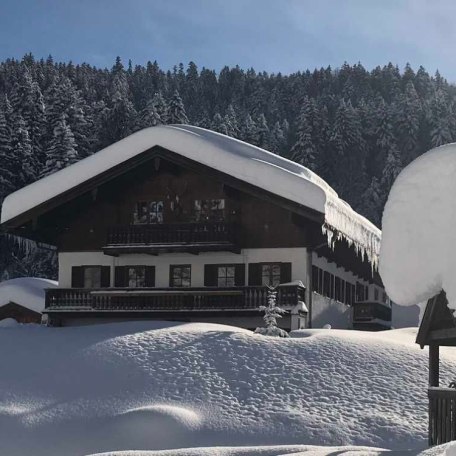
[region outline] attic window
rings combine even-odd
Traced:
[[[224,215],[225,203],[225,199],[202,199],[200,200],[195,200],[194,211],[195,220],[199,222],[206,221],[223,221],[225,217]]]
[[[147,202],[144,201],[136,203],[134,215],[134,224],[156,224],[163,223],[163,201],[151,201]]]

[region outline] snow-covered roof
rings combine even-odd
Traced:
[[[383,214],[383,236],[381,250],[380,273],[387,292],[393,301],[401,305],[412,305],[424,302],[440,292],[443,288],[446,292],[450,307],[456,310],[456,282],[453,277],[456,266],[455,238],[454,229],[456,218],[456,209],[453,198],[456,193],[456,144],[449,144],[429,151],[412,162],[399,174],[391,189]]]
[[[45,288],[55,288],[59,284],[55,281],[41,278],[27,277],[22,278],[17,278],[5,281],[0,283],[0,307],[12,302],[39,313],[43,312],[45,305]]]
[[[372,262],[376,264],[380,243],[381,231],[366,219],[354,211],[347,203],[340,199],[335,191],[321,178],[305,167],[262,149],[227,136],[197,127],[185,125],[169,125],[148,128],[137,132],[70,166],[23,188],[10,195],[4,200],[1,216],[2,223],[12,219],[108,170],[113,167],[155,146],[159,146],[251,184],[324,214],[329,242],[334,235],[345,238],[361,252],[366,253]]]

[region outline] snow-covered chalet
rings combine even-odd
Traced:
[[[45,312],[50,325],[71,325],[108,321],[146,319],[216,322],[250,328],[263,325],[259,306],[266,303],[267,286],[278,286],[278,303],[288,311],[279,324],[286,330],[330,325],[334,328],[384,328],[390,325],[391,308],[376,269],[381,233],[375,226],[345,203],[327,183],[303,166],[243,142],[197,127],[177,125],[148,128],[138,132],[68,167],[15,192],[4,200],[1,217],[2,228],[12,235],[55,246],[59,257],[59,287],[47,290]]]

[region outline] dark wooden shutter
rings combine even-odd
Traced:
[[[145,266],[145,286],[148,287],[155,287],[155,266]]]
[[[249,263],[248,268],[248,282],[249,286],[259,286],[262,284],[261,271],[261,263]]]
[[[292,278],[291,267],[292,267],[292,263],[281,263],[280,272],[281,275],[280,280],[281,283],[287,283],[291,282]]]
[[[213,287],[217,286],[218,284],[218,265],[210,264],[208,264],[204,266],[204,286]]]
[[[84,288],[84,267],[80,266],[75,266],[73,267],[72,268],[72,275],[71,279],[72,287],[75,288]]]
[[[114,286],[117,287],[125,287],[127,286],[126,277],[126,267],[124,266],[116,266],[115,269],[115,282]]]
[[[100,286],[103,288],[110,287],[110,266],[101,266],[101,271]]]
[[[245,286],[245,264],[236,264],[235,267],[235,286]]]

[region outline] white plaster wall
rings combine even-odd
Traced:
[[[320,328],[329,323],[333,329],[348,329],[352,327],[351,314],[351,307],[338,301],[323,296],[313,292],[312,299],[312,328]]]
[[[104,255],[102,251],[84,252],[59,252],[59,287],[66,288],[71,287],[71,266],[95,265],[111,266],[111,284],[114,284],[114,266],[139,265],[150,265],[156,267],[155,273],[156,287],[169,287],[169,271],[170,265],[191,264],[192,268],[191,286],[196,287],[204,287],[204,264],[240,263],[275,262],[292,262],[292,280],[300,280],[305,284],[306,270],[306,248],[272,248],[268,249],[245,249],[239,254],[228,252],[209,252],[196,255],[185,253],[168,253],[155,256],[143,254],[127,254],[116,257]],[[246,266],[246,285],[248,270]]]

